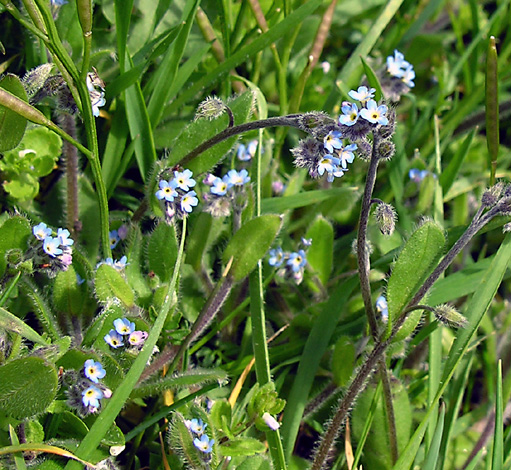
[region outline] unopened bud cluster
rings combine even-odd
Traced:
[[[442,323],[448,326],[455,328],[462,328],[467,325],[467,321],[465,317],[461,314],[452,306],[448,304],[444,304],[437,306],[434,310],[434,314],[437,320]]]
[[[395,211],[393,207],[389,204],[381,202],[377,206],[375,212],[375,217],[381,232],[384,235],[390,236],[394,231],[395,227],[395,223],[397,216]]]

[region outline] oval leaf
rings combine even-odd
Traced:
[[[132,307],[134,303],[134,294],[132,290],[120,273],[111,266],[104,264],[98,268],[95,280],[96,294],[99,300],[104,302],[115,297],[119,299],[126,307]]]
[[[78,283],[75,270],[71,265],[67,271],[62,271],[57,274],[53,288],[53,301],[55,306],[58,311],[63,312],[70,313],[74,315],[78,315],[82,313],[84,301],[85,301],[87,296],[83,295],[82,287]]]
[[[0,105],[0,152],[6,151],[15,148],[21,140],[25,131],[27,123],[27,119],[12,110]],[[26,92],[19,78],[16,75],[8,74],[0,81],[0,87],[6,90],[26,102],[29,101]]]
[[[24,252],[27,248],[28,240],[31,234],[31,230],[29,222],[25,218],[18,216],[7,219],[0,228],[0,276],[4,275],[7,263],[5,257],[6,252],[11,249],[18,248]]]
[[[249,274],[255,267],[258,261],[266,254],[279,231],[281,226],[281,218],[276,215],[265,215],[253,219],[243,225],[239,231],[235,233],[225,250],[223,256],[223,261],[227,264],[232,257],[233,259],[230,274],[235,281],[239,281]]]
[[[54,399],[57,391],[58,381],[57,372],[55,368],[45,363],[43,358],[29,357],[27,358],[14,360],[0,367],[0,409],[8,415],[17,419],[21,419],[33,416],[44,411],[51,403]]]
[[[307,231],[305,238],[312,239],[312,244],[309,248],[307,254],[307,261],[312,268],[317,272],[319,278],[323,285],[326,285],[332,269],[333,251],[333,229],[331,223],[323,217],[318,217]]]
[[[426,221],[414,232],[399,255],[388,283],[387,290],[387,298],[389,317],[388,325],[389,331],[394,321],[401,313],[433,269],[441,255],[445,240],[443,231],[434,221]],[[415,329],[422,313],[418,311],[409,317],[396,336],[395,341],[403,339]]]
[[[160,223],[150,236],[148,244],[147,255],[149,269],[158,275],[161,281],[165,282],[169,281],[173,273],[177,257],[178,247],[174,226],[164,223]]]

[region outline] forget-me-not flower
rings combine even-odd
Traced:
[[[289,258],[287,262],[287,265],[291,267],[291,268],[295,273],[299,272],[301,268],[303,268],[306,264],[306,255],[304,250],[299,250],[298,252],[294,252],[289,255]]]
[[[347,102],[343,102],[341,109],[343,114],[339,116],[339,123],[343,125],[349,126],[353,126],[358,120],[359,112],[357,105],[354,103]]]
[[[225,177],[222,179],[218,177],[216,177],[213,181],[212,185],[210,189],[210,192],[218,196],[224,196],[229,188],[229,186],[227,181]]]
[[[178,188],[182,189],[184,191],[189,191],[190,188],[196,186],[196,181],[192,178],[193,174],[191,170],[185,169],[183,172],[174,171],[174,180]]]
[[[278,248],[270,250],[269,253],[270,257],[268,261],[268,262],[271,266],[278,267],[281,265],[284,259],[284,253],[281,247],[278,247]]]
[[[72,246],[74,243],[74,239],[73,241],[70,237],[70,232],[66,229],[58,228],[57,235],[58,240],[59,238],[60,244],[60,245],[65,246]]]
[[[196,196],[196,192],[194,191],[190,191],[182,197],[180,205],[181,205],[181,210],[188,213],[192,212],[194,206],[197,206],[198,202],[198,198]]]
[[[109,232],[110,248],[113,249],[116,247],[120,240],[117,229]]]
[[[338,149],[342,147],[343,144],[341,138],[342,140],[342,133],[339,131],[330,131],[324,138],[324,145],[325,149],[332,153],[334,152],[334,149]]]
[[[159,190],[155,193],[156,197],[160,200],[164,199],[169,202],[172,202],[178,195],[176,188],[177,185],[175,180],[168,181],[160,180],[159,185]]]
[[[107,344],[116,349],[124,345],[122,335],[117,332],[116,330],[112,329],[108,334],[104,336],[104,339]]]
[[[116,331],[121,335],[128,335],[135,331],[135,323],[125,318],[118,318],[113,321],[114,326]]]
[[[366,86],[360,86],[357,91],[353,90],[351,90],[348,94],[350,97],[362,103],[363,104],[370,99],[372,99],[376,90],[373,88],[368,89]]]
[[[59,248],[60,243],[60,239],[56,237],[47,236],[44,240],[43,245],[43,249],[46,253],[52,257],[55,257],[63,253],[62,249]]]
[[[341,148],[338,152],[338,156],[340,161],[340,163],[343,169],[347,169],[347,165],[348,163],[352,163],[354,160],[354,156],[353,152],[357,149],[357,145],[355,144],[350,144],[346,146]]]
[[[331,174],[340,163],[340,160],[332,155],[328,154],[323,156],[318,165],[317,170],[319,175],[323,175],[326,172]]]
[[[203,434],[200,439],[196,438],[195,438],[193,442],[195,447],[204,453],[211,453],[212,451],[212,447],[214,443],[214,439],[209,439],[209,437],[205,434]]]
[[[376,124],[387,125],[389,121],[385,115],[387,112],[388,108],[386,105],[382,105],[378,106],[375,100],[369,100],[365,108],[360,111],[360,116],[370,122]]]
[[[243,169],[239,172],[237,170],[233,169],[227,173],[227,182],[232,185],[235,186],[241,186],[250,181],[247,170]]]
[[[104,396],[102,390],[94,386],[90,386],[82,392],[82,401],[85,407],[91,407],[96,409],[100,406],[99,400]]]
[[[191,420],[185,420],[185,424],[186,426],[191,432],[196,434],[200,436],[204,434],[207,424],[205,423],[200,419],[195,418]]]
[[[99,379],[103,378],[106,374],[106,372],[100,363],[91,359],[85,360],[84,369],[84,373],[87,378],[96,383],[98,383]]]
[[[33,233],[36,238],[42,241],[44,241],[47,237],[51,235],[52,231],[45,223],[41,222],[41,223],[33,227]]]

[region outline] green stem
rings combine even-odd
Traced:
[[[0,298],[0,307],[4,307],[3,306],[7,300],[12,290],[17,284],[19,280],[21,275],[21,271],[18,271],[15,276],[10,279],[5,289]]]

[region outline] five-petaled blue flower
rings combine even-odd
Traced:
[[[196,182],[192,177],[193,175],[192,170],[186,169],[182,172],[174,171],[174,180],[177,187],[185,191],[189,191],[191,187],[195,186]]]
[[[284,259],[284,253],[281,247],[278,247],[278,248],[270,250],[269,253],[270,257],[268,261],[268,262],[271,266],[278,267],[281,265]]]
[[[382,105],[378,106],[375,100],[369,100],[367,103],[367,108],[363,108],[360,112],[360,116],[370,122],[376,124],[387,125],[389,121],[385,115],[388,109],[387,105]]]
[[[121,335],[128,335],[132,333],[135,329],[135,323],[125,318],[117,318],[119,319],[115,319],[113,323],[116,331]]]
[[[99,400],[104,396],[102,391],[98,388],[94,386],[90,386],[82,392],[82,401],[85,407],[91,407],[96,409],[100,406]]]
[[[243,169],[239,172],[237,170],[233,169],[227,173],[227,180],[228,184],[235,186],[241,186],[250,181],[247,170]]]
[[[334,155],[327,154],[322,157],[322,158],[319,163],[317,168],[318,172],[319,175],[323,175],[325,172],[330,173],[334,172],[336,168],[340,163],[340,162],[339,158],[332,156]]]
[[[99,379],[103,378],[106,374],[106,372],[100,363],[91,359],[85,360],[84,369],[84,373],[87,378],[96,383],[98,383]]]
[[[172,202],[178,195],[177,191],[175,190],[177,186],[175,180],[168,181],[160,180],[159,185],[159,189],[156,193],[156,197],[160,200],[164,199],[169,202]]]
[[[347,163],[352,163],[354,160],[354,156],[353,152],[357,149],[357,145],[355,144],[351,144],[341,148],[338,152],[338,154],[340,161],[341,165],[344,170],[347,169]]]
[[[112,329],[108,334],[104,336],[104,339],[107,344],[116,349],[124,345],[122,335],[117,332],[116,330]]]
[[[297,252],[292,252],[289,256],[287,263],[295,273],[299,272],[301,268],[303,268],[306,264],[307,263],[306,259],[306,255],[304,250],[300,250]]]
[[[386,61],[387,63],[387,70],[389,74],[400,79],[403,75],[404,71],[410,64],[404,59],[404,55],[398,51],[394,49],[394,56],[388,56]]]
[[[373,98],[376,90],[373,88],[368,89],[366,86],[360,86],[357,91],[353,90],[351,90],[348,94],[350,97],[362,103],[362,104],[369,100]]]
[[[204,453],[211,453],[212,451],[212,447],[214,443],[214,439],[209,439],[209,437],[205,434],[203,434],[200,439],[196,438],[195,438],[193,442],[195,447]]]
[[[190,431],[200,436],[204,434],[207,424],[205,423],[200,419],[197,419],[193,418],[195,419],[185,421],[185,424]]]
[[[197,206],[198,202],[195,191],[191,191],[187,193],[182,197],[180,205],[181,205],[181,210],[188,213],[192,212],[194,206]]]
[[[41,222],[41,223],[33,227],[33,233],[36,238],[42,241],[44,241],[47,237],[51,235],[52,231],[45,223]]]
[[[109,232],[110,248],[113,249],[116,247],[120,240],[120,238],[117,230],[114,230]]]
[[[325,136],[324,141],[324,148],[328,150],[330,153],[334,153],[334,149],[339,149],[341,148],[343,144],[341,138],[342,140],[342,133],[339,131],[331,131]]]
[[[43,245],[43,249],[46,253],[52,257],[55,257],[63,253],[62,249],[59,248],[60,243],[60,239],[56,237],[47,236],[44,240]]]
[[[222,179],[218,177],[215,178],[212,184],[210,191],[213,194],[220,196],[224,196],[229,188],[229,185],[226,176]]]
[[[357,105],[354,103],[347,102],[343,102],[341,109],[343,114],[339,116],[339,123],[343,125],[349,126],[353,126],[358,120],[359,112]]]
[[[71,246],[74,244],[74,240],[70,238],[70,232],[66,229],[58,228],[57,233],[57,237],[60,241],[60,245],[65,246]]]

